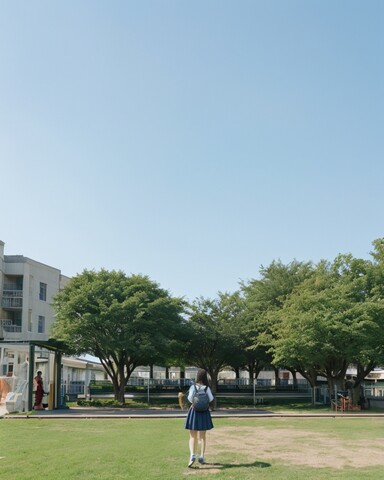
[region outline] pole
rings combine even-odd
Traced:
[[[63,403],[62,386],[62,381],[61,368],[62,356],[61,352],[57,351],[55,354],[56,379],[56,389],[55,402],[53,408],[60,408],[62,407],[64,402]]]
[[[34,380],[35,358],[35,345],[32,343],[30,343],[29,348],[29,366],[28,379],[29,383],[28,394],[28,410],[32,410],[33,408],[33,386]]]
[[[256,387],[255,389],[256,385],[255,377],[253,374],[253,395],[254,405],[254,409],[256,406]]]

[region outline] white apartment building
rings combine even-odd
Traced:
[[[0,340],[25,341],[47,341],[50,336],[50,328],[54,319],[54,314],[52,308],[52,296],[64,287],[69,278],[61,274],[59,269],[45,265],[22,255],[4,255],[4,242],[0,240]]]
[[[62,395],[60,391],[63,384],[79,380],[88,381],[92,378],[105,378],[102,367],[85,361],[62,356],[60,351],[49,341],[51,334],[50,330],[54,319],[54,311],[52,307],[53,296],[63,288],[69,280],[59,269],[44,264],[21,255],[4,255],[4,242],[0,240],[0,409],[10,412],[30,409],[33,401],[32,388],[33,378],[38,370],[42,371],[44,380],[44,390],[49,391],[52,409],[61,405]]]

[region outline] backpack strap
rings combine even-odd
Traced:
[[[195,383],[193,384],[195,391],[195,393],[199,391],[200,390],[200,386],[198,389]],[[208,386],[205,386],[204,391],[207,392]]]
[[[195,390],[196,392],[201,389],[200,387],[198,388],[197,389],[196,384],[194,384]],[[207,392],[208,386],[205,386],[204,391],[205,392]]]

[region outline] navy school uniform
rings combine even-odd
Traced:
[[[203,412],[198,412],[191,406],[189,409],[185,422],[184,428],[190,430],[205,431],[214,428],[212,421],[211,414],[209,409]],[[194,384],[190,387],[188,395],[188,401],[192,402],[195,386],[198,388],[205,388],[205,385]],[[208,386],[207,392],[210,402],[213,401],[213,396],[210,388]]]

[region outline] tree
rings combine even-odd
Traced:
[[[275,360],[292,365],[314,384],[318,375],[326,377],[331,392],[336,388],[343,391],[347,369],[351,365],[355,365],[357,369],[356,387],[375,365],[383,359],[381,334],[384,324],[383,305],[373,297],[372,264],[368,260],[356,259],[349,255],[340,255],[331,263],[323,261],[318,264],[313,275],[290,294],[277,314],[281,320],[274,342],[273,351]]]
[[[250,312],[246,299],[242,296],[242,310],[235,327],[240,335],[240,343],[242,351],[241,366],[248,371],[250,382],[257,378],[262,369],[267,365],[271,363],[271,357],[267,351],[269,347],[257,343],[257,339],[260,332],[261,323],[257,321],[252,310]]]
[[[242,288],[245,300],[245,322],[247,326],[247,333],[248,345],[246,349],[248,357],[248,368],[251,376],[256,378],[262,369],[268,364],[282,366],[291,369],[294,375],[296,371],[282,360],[277,363],[273,361],[272,350],[277,333],[280,327],[280,318],[278,314],[287,299],[294,289],[300,285],[312,274],[313,266],[311,262],[304,263],[295,260],[286,265],[279,260],[273,262],[267,267],[261,267],[260,272],[261,278],[251,280],[247,284],[243,283]]]
[[[336,315],[336,302],[342,300],[332,287],[332,282],[329,271],[329,265],[324,261],[316,268],[316,274],[308,278],[301,284],[297,286],[285,300],[279,309],[274,312],[276,320],[271,351],[275,362],[284,364],[300,372],[310,383],[314,387],[317,382],[317,377],[322,374],[328,378],[344,378],[348,365],[345,361],[345,356],[337,355],[332,346],[333,337],[338,334],[338,329],[330,314],[331,310]],[[339,310],[343,311],[344,307],[340,305]]]
[[[189,319],[187,323],[188,333],[188,341],[186,345],[186,356],[188,363],[207,370],[211,378],[213,392],[216,392],[218,376],[219,372],[226,366],[239,363],[239,359],[242,355],[241,340],[241,336],[235,326],[239,314],[241,310],[241,305],[237,294],[219,293],[217,299],[209,299],[201,297],[195,300],[190,308]]]
[[[245,306],[244,299],[240,291],[237,291],[232,294],[219,294],[220,309],[225,324],[225,328],[231,332],[231,337],[233,342],[231,352],[227,360],[226,366],[230,367],[235,373],[236,379],[240,379],[240,369],[247,368],[251,357],[253,360],[252,352],[248,352],[247,348],[249,345],[249,332],[248,325],[245,318]]]
[[[68,345],[67,354],[90,354],[99,358],[102,365],[113,383],[115,399],[124,403],[125,386],[133,371],[137,366],[163,362],[170,354],[171,342],[177,339],[183,321],[181,315],[184,307],[182,299],[172,297],[146,276],[137,275],[127,276],[122,271],[108,271],[103,269],[98,272],[87,270],[71,279],[67,286],[54,297],[54,305],[57,318],[53,326],[53,333],[56,339],[64,341]]]

